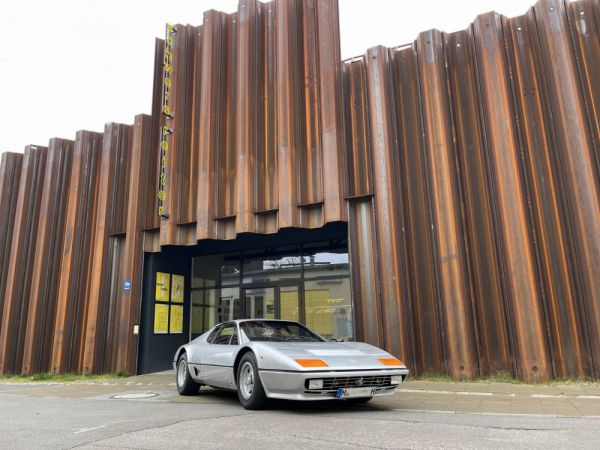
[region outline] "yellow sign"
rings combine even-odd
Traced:
[[[178,29],[173,25],[167,24],[165,34],[163,70],[162,112],[165,117],[165,121],[174,119],[174,113],[168,103],[171,93],[170,91],[172,84],[171,78],[173,69],[173,55],[172,51],[174,43],[173,35]],[[165,206],[167,197],[167,188],[166,184],[167,176],[167,163],[169,139],[169,135],[173,134],[173,129],[162,125],[161,130],[160,159],[159,172],[158,201],[158,215],[164,218],[168,217]]]
[[[155,300],[160,301],[164,301],[168,302],[169,300],[170,276],[170,274],[168,273],[157,272],[156,277],[156,287]]]
[[[184,303],[184,284],[185,278],[181,275],[172,274],[171,301],[175,303]]]
[[[175,305],[171,305],[170,324],[170,334],[179,334],[183,333],[183,306]]]
[[[155,304],[154,323],[154,334],[168,334],[169,318],[169,306],[161,304]]]

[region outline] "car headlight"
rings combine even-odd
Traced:
[[[398,385],[402,383],[403,381],[403,376],[401,375],[397,375],[395,376],[391,376],[391,384],[394,385]]]
[[[314,380],[309,380],[309,389],[314,390],[322,389],[323,387],[323,380],[321,379],[312,379]]]

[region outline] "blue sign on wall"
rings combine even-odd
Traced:
[[[124,291],[130,291],[131,289],[131,281],[129,280],[125,280],[123,286]]]

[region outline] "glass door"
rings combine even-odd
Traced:
[[[300,314],[300,290],[298,285],[291,285],[287,286],[279,286],[278,289],[279,293],[278,304],[278,319],[291,320],[301,322],[302,318]]]
[[[244,289],[245,313],[245,318],[259,319],[257,318],[275,319],[276,287],[266,287],[264,288],[250,288]]]
[[[248,287],[243,289],[244,307],[244,317],[255,319],[263,318],[268,319],[279,319],[301,321],[300,304],[299,285],[295,284],[282,286]]]

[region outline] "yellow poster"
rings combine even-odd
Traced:
[[[154,323],[154,334],[168,334],[169,316],[169,306],[161,304],[155,304]]]
[[[184,303],[184,276],[180,275],[172,274],[171,301],[177,303]]]
[[[175,305],[171,305],[170,326],[170,334],[179,334],[183,333],[183,306]]]
[[[156,289],[155,300],[160,301],[169,301],[170,273],[157,272],[156,277]]]

